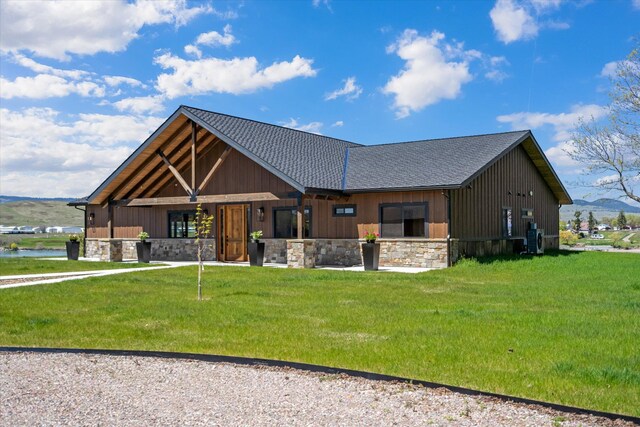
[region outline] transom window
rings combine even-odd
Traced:
[[[284,208],[274,208],[273,212],[274,224],[274,238],[297,238],[298,227],[297,220],[297,209],[294,207],[288,207]],[[311,220],[311,207],[305,207],[304,212],[304,238],[310,238]]]
[[[427,218],[428,207],[426,203],[406,203],[402,204],[384,204],[380,205],[380,221],[381,237],[428,237],[428,216]]]
[[[168,221],[169,225],[169,238],[195,238],[196,232],[196,211],[171,211],[168,213],[169,219]]]
[[[334,205],[333,208],[333,216],[356,216],[356,206],[355,204],[351,204],[349,205]]]

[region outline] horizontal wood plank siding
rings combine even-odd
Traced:
[[[526,232],[529,222],[535,222],[539,228],[545,229],[545,234],[550,236],[559,235],[559,210],[558,201],[522,146],[518,146],[504,156],[473,181],[470,188],[452,190],[452,237],[464,240],[485,240],[502,238],[502,209],[509,206],[512,210],[512,237],[526,237]],[[532,219],[521,217],[521,209],[533,209],[534,214]],[[533,190],[533,197],[529,194]]]

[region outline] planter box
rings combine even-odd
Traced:
[[[151,251],[151,242],[141,241],[136,243],[136,247],[138,262],[146,263],[150,263]]]
[[[248,251],[250,263],[250,266],[263,266],[265,247],[265,243],[261,242],[249,242],[248,247]]]
[[[380,243],[362,243],[362,250],[363,262],[365,271],[374,270],[378,270],[380,251]]]
[[[78,260],[79,256],[80,244],[80,242],[76,241],[67,241],[66,243],[65,241],[67,256],[68,260]]]

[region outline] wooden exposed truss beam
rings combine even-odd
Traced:
[[[178,181],[183,187],[189,196],[193,196],[193,192],[179,172],[167,158],[161,150],[157,150],[156,153],[160,156],[171,172]]]
[[[192,127],[191,150],[191,184],[192,194],[196,194],[196,158],[197,124],[192,121]]]
[[[204,195],[198,197],[197,203],[229,203],[250,202],[291,199],[296,197],[288,193],[280,193],[263,192],[261,193],[248,193],[221,195]],[[120,206],[137,207],[146,206],[169,205],[177,205],[194,203],[189,196],[179,196],[175,197],[139,198],[137,199],[121,200],[116,203]]]
[[[230,146],[227,146],[221,155],[211,169],[200,185],[197,189],[195,193],[197,196],[201,192],[208,183],[215,173],[219,168],[230,153],[232,149]]]

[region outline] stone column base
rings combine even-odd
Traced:
[[[287,240],[287,266],[290,268],[315,268],[316,250],[315,240],[309,239],[305,239],[303,240]]]

